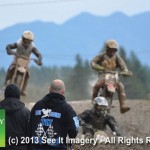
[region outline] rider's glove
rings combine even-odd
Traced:
[[[34,59],[34,61],[37,65],[41,66],[42,64],[42,62],[40,60]]]
[[[121,71],[120,74],[122,74],[124,76],[132,76],[132,71]]]
[[[98,71],[105,71],[105,68],[101,66],[97,65],[96,64],[95,69]]]
[[[121,136],[121,133],[119,132],[113,132],[113,135],[117,136]]]
[[[112,132],[114,133],[112,134],[116,136],[118,134],[116,132]]]

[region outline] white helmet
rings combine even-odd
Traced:
[[[107,108],[108,104],[108,103],[105,97],[99,96],[94,99],[94,103],[95,105],[106,106]]]
[[[28,40],[34,41],[32,40],[34,40],[34,36],[32,32],[30,31],[24,31],[22,37]]]
[[[106,48],[112,48],[118,50],[118,43],[114,40],[108,40],[107,42],[106,40],[105,46],[106,44]]]

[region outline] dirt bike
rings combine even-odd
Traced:
[[[130,71],[126,72],[110,71],[105,71],[104,75],[104,79],[102,81],[101,86],[99,92],[99,94],[97,95],[105,97],[107,99],[108,103],[108,112],[110,112],[111,108],[112,106],[113,108],[112,103],[114,94],[117,90],[118,87],[116,86],[118,86],[119,78],[120,75],[127,76],[131,76],[132,74],[132,72]]]
[[[16,57],[15,64],[11,69],[13,73],[10,79],[7,83],[8,84],[14,83],[14,84],[18,85],[19,88],[22,94],[23,86],[24,86],[26,77],[29,76],[29,71],[28,66],[31,60],[32,60],[37,64],[39,65],[39,63],[37,59],[31,58],[30,59],[24,56],[21,56],[17,58]]]

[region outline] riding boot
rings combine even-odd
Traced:
[[[8,69],[6,74],[5,79],[4,85],[6,86],[8,83],[8,82],[10,79],[12,75],[11,71],[9,70],[11,69]]]
[[[120,113],[125,113],[130,110],[130,107],[125,106],[125,95],[121,93],[120,93],[119,97],[120,109]]]
[[[118,97],[120,105],[120,113],[125,113],[130,110],[130,107],[125,106],[125,102],[126,96],[123,84],[120,82],[118,84],[118,89],[119,87],[118,92]]]
[[[5,79],[4,85],[6,86],[8,82],[9,78],[8,74],[7,72]]]

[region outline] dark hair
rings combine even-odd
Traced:
[[[4,95],[6,99],[7,98],[11,97],[14,98],[18,98],[19,100],[20,96],[20,91],[17,85],[13,84],[11,84],[6,87]]]

